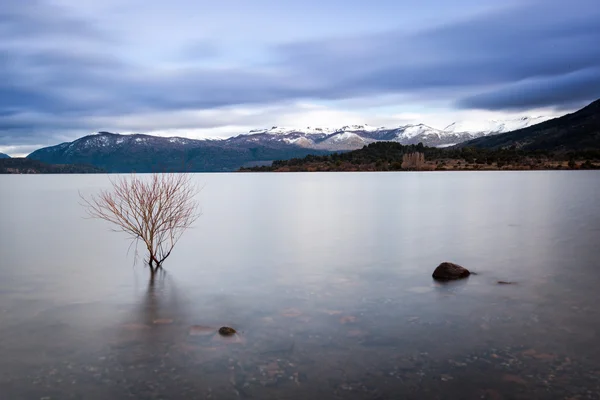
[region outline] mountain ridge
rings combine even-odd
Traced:
[[[101,132],[83,137],[73,141],[39,149],[29,154],[27,158],[51,164],[90,164],[106,170],[108,172],[170,172],[221,172],[234,171],[242,165],[267,163],[277,158],[300,157],[310,154],[326,154],[327,152],[280,144],[230,143],[224,147],[220,140],[201,140],[176,137],[162,137],[140,134],[124,135],[108,132]]]
[[[451,124],[442,129],[438,129],[423,123],[401,125],[396,127],[376,127],[364,124],[345,125],[339,128],[308,127],[304,128],[274,126],[270,128],[256,129],[223,140],[227,140],[256,135],[269,135],[282,138],[289,143],[294,143],[303,147],[332,151],[345,150],[354,150],[376,141],[393,141],[403,144],[416,144],[420,142],[430,146],[448,146],[483,136],[501,133],[514,129],[532,125],[549,119],[551,117],[537,116],[502,120],[494,120],[479,122],[458,121]],[[298,140],[301,136],[305,140]]]
[[[496,135],[478,138],[459,144],[458,147],[471,147],[495,149],[513,147],[525,150],[544,150],[561,151],[600,150],[600,98],[580,110],[527,127],[513,131]]]
[[[224,139],[191,139],[180,137],[164,137],[141,134],[125,135],[103,131],[74,140],[34,151],[27,157],[54,164],[90,164],[111,172],[152,172],[175,171],[202,172],[227,172],[250,166],[268,165],[275,160],[282,160],[310,155],[326,155],[335,152],[357,150],[376,142],[394,142],[404,145],[416,145],[420,143],[429,147],[451,147],[460,142],[472,143],[477,140],[494,140],[514,133],[452,132],[436,129],[424,124],[408,124],[397,128],[371,127],[367,125],[346,125],[339,129],[311,128],[300,129],[277,127],[253,131]],[[513,120],[512,124],[527,125],[546,117],[533,117]],[[514,132],[546,126],[554,127],[554,118]],[[491,126],[500,130],[510,127],[510,123],[495,121]],[[459,129],[456,123],[452,129]]]

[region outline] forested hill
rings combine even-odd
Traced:
[[[62,174],[73,173],[77,174],[90,173],[100,173],[105,172],[104,170],[90,165],[72,164],[50,164],[35,160],[24,158],[4,158],[0,160],[0,174]]]
[[[479,138],[462,143],[459,147],[499,148],[514,147],[525,150],[544,150],[556,152],[587,150],[593,150],[600,151],[600,98],[578,111],[522,129],[506,133]]]
[[[417,170],[480,170],[513,169],[517,170],[530,169],[597,168],[600,164],[600,151],[585,151],[562,153],[556,153],[545,151],[527,151],[514,148],[508,149],[448,148],[425,147],[421,144],[415,145],[403,145],[392,142],[376,142],[357,150],[345,153],[338,153],[322,156],[309,156],[287,160],[279,160],[268,166],[239,169],[243,172],[261,172],[266,171],[281,172],[304,171],[372,171]],[[407,156],[422,153],[424,160],[416,164],[409,160]]]

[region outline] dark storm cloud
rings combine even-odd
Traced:
[[[381,94],[409,94],[426,102],[434,100],[454,101],[457,107],[497,110],[509,109],[520,110],[544,106],[559,107],[600,98],[600,10],[596,0],[542,1],[527,2],[515,9],[485,15],[411,34],[398,31],[338,39],[286,44],[271,48],[270,61],[260,65],[227,68],[199,67],[182,67],[165,70],[135,59],[119,57],[118,45],[113,36],[83,20],[67,15],[39,0],[31,2],[4,0],[0,13],[0,144],[18,136],[34,140],[41,130],[60,129],[64,127],[98,129],[87,117],[121,115],[139,112],[207,108],[243,104],[264,104],[297,99],[314,98],[334,100]],[[223,55],[211,43],[201,43],[190,53],[189,58],[217,58]]]
[[[497,90],[467,97],[458,102],[462,108],[479,108],[501,110],[528,109],[550,105],[555,105],[557,109],[564,109],[577,108],[585,105],[592,99],[600,97],[600,68],[576,71],[570,74],[544,79],[536,79],[507,86]]]
[[[557,106],[557,100],[568,101],[570,92],[576,97],[572,100],[581,100],[581,91],[570,87],[569,82],[576,86],[579,80],[564,78],[583,70],[600,67],[600,9],[591,1],[577,1],[562,6],[556,2],[539,3],[508,12],[499,13],[408,36],[397,33],[332,41],[288,45],[280,48],[286,63],[309,76],[327,76],[332,84],[334,90],[327,93],[332,97],[347,90],[354,95],[366,92],[413,92],[425,89],[459,89],[459,93],[464,91],[485,92],[487,100],[495,94],[486,90],[486,86],[500,85],[498,96],[506,98],[508,90],[519,92],[531,87],[526,81],[520,90],[518,82],[530,79],[546,78],[549,84],[554,79],[562,84],[554,86],[565,92],[536,103],[537,106]],[[492,101],[477,103],[477,95],[470,95],[471,101],[458,101],[459,105],[475,108],[503,109],[506,105],[496,107]],[[600,94],[588,91],[587,98],[592,99]],[[597,83],[597,76],[587,76],[590,83]],[[515,104],[515,108],[529,108],[529,104]]]
[[[68,37],[74,35],[98,39],[102,38],[107,40],[109,37],[106,32],[98,29],[88,22],[66,15],[63,9],[52,5],[43,0],[3,0],[0,9],[0,34],[4,41],[9,41],[16,38],[38,38],[43,34],[51,34],[53,37],[64,36]]]

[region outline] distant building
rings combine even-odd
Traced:
[[[418,170],[422,169],[425,163],[424,153],[416,152],[408,153],[403,155],[402,165],[402,169],[414,170]]]

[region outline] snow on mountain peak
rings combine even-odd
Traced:
[[[333,129],[325,128],[314,127],[298,128],[290,128],[274,126],[272,128],[264,129],[258,129],[250,130],[247,134],[271,134],[275,135],[295,133],[308,134],[328,134],[333,132]]]
[[[525,116],[525,117],[503,120],[473,121],[463,121],[455,122],[445,127],[443,131],[451,133],[467,132],[488,134],[493,133],[502,133],[524,128],[533,125],[543,122],[551,118],[542,116],[530,117]]]
[[[550,119],[550,117],[530,117],[529,116],[505,120],[471,121],[461,121],[455,122],[440,130],[424,124],[411,124],[402,126],[395,128],[375,127],[365,124],[345,125],[338,129],[313,127],[299,128],[290,128],[274,126],[268,129],[257,129],[249,131],[247,135],[259,134],[286,135],[294,133],[307,135],[314,134],[328,134],[350,132],[360,133],[365,132],[369,133],[390,130],[394,130],[398,131],[398,137],[408,139],[420,136],[440,136],[468,133],[484,135],[495,133],[502,133],[527,127]]]
[[[387,129],[383,127],[376,128],[365,124],[356,124],[352,125],[346,125],[340,128],[333,128],[313,127],[309,126],[304,128],[295,128],[274,126],[267,129],[257,129],[251,130],[247,133],[248,135],[257,134],[271,134],[276,135],[296,133],[305,134],[329,134],[341,132],[372,132]]]
[[[251,134],[265,134],[263,133],[272,134],[282,134],[289,133],[290,130],[282,127],[273,126],[272,128],[264,129],[258,129],[252,130],[248,133]]]
[[[292,138],[284,138],[283,141],[289,144],[293,144],[305,147],[308,147],[315,144],[310,139],[300,136],[302,137]]]
[[[365,124],[355,125],[346,125],[336,131],[339,132],[353,132],[358,131],[371,132],[376,131],[380,129],[385,129],[383,128],[376,128]]]
[[[402,132],[400,132],[400,137],[409,139],[418,136],[443,135],[443,132],[439,130],[423,124],[418,124],[414,125],[406,125],[397,129]]]
[[[171,137],[168,139],[170,143],[175,143],[185,145],[188,141],[187,139],[179,137]]]
[[[337,134],[331,139],[335,142],[337,142],[351,140],[362,140],[364,139],[355,133],[349,131],[345,131],[347,132]]]

